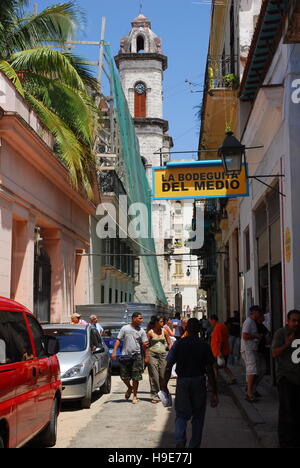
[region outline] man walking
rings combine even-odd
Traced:
[[[241,331],[240,320],[240,315],[238,311],[234,311],[234,315],[227,320],[227,324],[229,331],[229,337],[230,351],[229,364],[233,365],[233,366],[238,362],[240,355],[240,343],[241,345],[240,336]]]
[[[170,351],[167,358],[167,366],[165,376],[165,391],[169,393],[167,385],[170,379],[173,365],[176,364],[176,372],[178,376],[177,382],[175,406],[176,414],[176,448],[184,448],[186,444],[186,433],[188,421],[192,418],[192,438],[189,444],[189,448],[199,448],[201,444],[203,429],[205,418],[207,398],[206,377],[207,374],[212,391],[211,400],[211,406],[215,408],[218,404],[217,385],[213,367],[214,359],[209,346],[205,341],[198,337],[201,330],[200,322],[195,318],[191,318],[187,324],[187,337],[175,342]]]
[[[148,339],[145,331],[140,327],[143,320],[142,314],[138,312],[134,312],[132,316],[132,320],[131,324],[123,326],[116,341],[112,355],[112,359],[116,361],[117,351],[123,339],[124,343],[122,351],[122,356],[119,358],[120,362],[120,377],[124,382],[128,389],[125,395],[126,400],[128,400],[133,392],[133,399],[132,403],[135,404],[140,403],[137,395],[139,383],[142,379],[143,370],[142,349],[146,352],[145,364],[149,361],[148,354]]]
[[[288,315],[288,319],[287,326],[278,330],[274,337],[272,345],[272,354],[276,364],[277,381],[279,394],[279,402],[280,404],[279,411],[278,432],[280,448],[300,448],[300,310],[291,310]]]
[[[209,318],[209,322],[213,330],[211,336],[211,347],[213,355],[216,361],[216,369],[222,368],[228,376],[230,380],[229,384],[235,384],[236,380],[232,372],[228,367],[228,362],[230,351],[229,338],[229,334],[228,327],[223,323],[219,322],[217,315],[213,315]],[[221,360],[223,365],[218,365]]]
[[[243,325],[242,331],[241,350],[242,357],[245,363],[246,369],[247,389],[246,396],[246,400],[252,403],[256,401],[254,394],[255,382],[259,373],[259,369],[258,348],[261,337],[258,333],[257,323],[263,315],[262,309],[259,306],[255,305],[250,308],[249,316],[246,320]]]
[[[181,314],[178,312],[175,313],[175,318],[171,320],[172,331],[175,333],[175,337],[178,341],[180,339],[181,335],[181,324],[182,326],[181,318]]]

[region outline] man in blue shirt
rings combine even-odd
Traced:
[[[212,390],[211,401],[211,406],[216,407],[218,403],[217,385],[213,366],[215,361],[209,345],[198,336],[201,330],[200,322],[195,318],[191,318],[187,324],[187,334],[188,336],[174,343],[167,357],[167,366],[165,376],[165,386],[164,390],[169,393],[167,385],[170,379],[173,365],[176,364],[176,372],[178,376],[177,382],[175,406],[176,414],[176,448],[184,448],[186,445],[186,433],[188,421],[192,418],[192,438],[189,444],[189,448],[200,448],[206,411],[207,395],[206,374],[208,377],[209,383]]]
[[[176,312],[175,317],[175,318],[171,320],[172,331],[175,332],[175,337],[177,340],[180,339],[182,330],[181,329],[182,322],[181,321],[181,316],[179,312]]]

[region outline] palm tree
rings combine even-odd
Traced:
[[[61,52],[57,49],[51,48],[50,44],[62,45],[73,38],[77,27],[81,25],[83,17],[81,12],[75,7],[72,1],[48,7],[39,14],[26,14],[25,10],[30,0],[1,0],[0,15],[0,70],[6,74],[13,82],[20,93],[29,103],[38,114],[43,123],[54,135],[56,142],[56,151],[59,157],[69,170],[71,180],[75,187],[84,186],[88,195],[92,198],[92,183],[94,171],[93,145],[95,132],[100,119],[100,114],[91,97],[93,93],[98,92],[98,85],[96,80],[82,58],[70,53]]]

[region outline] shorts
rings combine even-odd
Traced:
[[[258,353],[255,351],[243,351],[241,354],[246,366],[246,374],[247,376],[252,375],[257,375],[259,374],[258,357]]]
[[[125,380],[129,380],[140,381],[143,379],[142,375],[144,371],[143,359],[142,359],[141,355],[139,355],[134,357],[132,361],[128,363],[120,363],[120,376],[123,381]]]

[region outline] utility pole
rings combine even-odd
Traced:
[[[105,34],[106,22],[106,17],[102,17],[101,35],[100,42],[100,48],[99,61],[98,76],[98,80],[100,88],[101,91],[102,89],[102,75],[103,65],[104,45]]]

